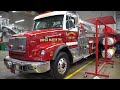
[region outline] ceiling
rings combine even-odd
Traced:
[[[16,13],[22,14],[30,17],[30,16],[33,17],[41,13],[46,12],[44,11],[17,11]],[[5,12],[10,13],[13,11],[0,11],[0,15],[1,14]]]
[[[47,11],[33,11],[39,14]],[[0,11],[1,12],[8,12],[9,13],[11,11]],[[34,12],[32,11],[27,11],[30,12]]]
[[[37,12],[39,14],[47,11],[34,11]]]

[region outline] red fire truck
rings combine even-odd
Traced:
[[[4,60],[4,62],[7,68],[11,70],[12,74],[13,72],[14,74],[17,69],[19,72],[32,73],[43,73],[49,71],[51,74],[53,78],[59,79],[63,78],[66,74],[71,64],[72,64],[95,53],[95,29],[93,24],[83,21],[80,19],[77,13],[70,11],[54,11],[50,12],[42,13],[34,18],[35,23],[32,31],[13,35],[9,40],[9,48],[10,48],[9,52],[9,56],[7,56]]]

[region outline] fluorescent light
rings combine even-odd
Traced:
[[[12,11],[13,13],[18,11]]]
[[[0,14],[0,19],[2,17]]]
[[[24,19],[20,20],[14,22],[17,23],[25,21]]]

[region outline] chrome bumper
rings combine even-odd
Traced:
[[[32,73],[43,73],[48,71],[49,69],[50,71],[50,61],[41,62],[37,62],[23,61],[16,59],[11,58],[8,56],[4,59],[4,63],[8,69],[12,69],[23,72]]]

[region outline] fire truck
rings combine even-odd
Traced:
[[[15,71],[19,71],[21,73],[43,73],[48,71],[52,77],[56,79],[60,79],[64,78],[69,69],[72,64],[95,53],[95,26],[89,22],[83,21],[79,18],[79,16],[76,12],[68,11],[49,11],[51,12],[46,12],[39,15],[34,18],[34,23],[33,30],[29,32],[22,33],[13,35],[9,40],[9,48],[10,48],[9,52],[9,56],[8,56],[4,59],[4,63],[9,70],[13,73],[15,73]],[[100,34],[99,37],[103,37]],[[99,49],[101,50],[101,46]]]

